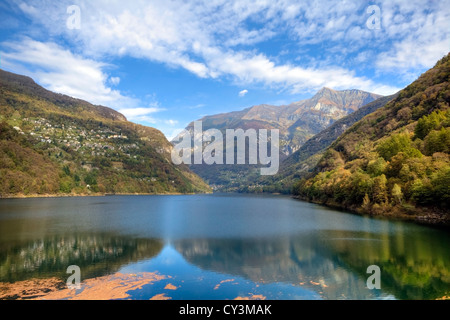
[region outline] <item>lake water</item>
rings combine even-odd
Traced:
[[[127,294],[130,299],[148,299],[157,296],[169,299],[233,299],[238,298],[293,299],[436,299],[450,294],[450,233],[446,230],[417,225],[412,223],[382,220],[358,216],[281,196],[266,196],[216,194],[185,196],[126,196],[0,200],[0,283],[18,283],[25,280],[53,278],[67,279],[66,268],[72,264],[80,267],[82,281],[117,274],[159,274],[161,279],[128,289]],[[381,289],[367,289],[367,268],[372,265],[379,266]]]

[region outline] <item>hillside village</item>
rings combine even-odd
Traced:
[[[111,109],[50,92],[37,85],[32,79],[6,72],[0,70],[0,139],[0,160],[2,164],[0,171],[0,197],[35,196],[44,195],[125,194],[153,194],[210,192],[210,188],[185,166],[174,166],[170,161],[170,144],[160,131],[128,122],[124,116]]]
[[[141,148],[134,142],[130,142],[127,136],[120,132],[116,132],[108,128],[103,128],[87,130],[78,127],[73,123],[68,125],[51,123],[48,119],[42,118],[25,118],[21,120],[17,117],[9,122],[12,124],[23,123],[22,127],[16,125],[12,127],[20,134],[28,135],[34,138],[38,144],[44,145],[47,144],[47,148],[49,155],[53,154],[62,158],[63,151],[69,152],[72,151],[82,154],[94,157],[99,156],[110,158],[119,157],[124,155],[130,158],[138,159],[138,156],[133,153]],[[121,165],[116,163],[115,167],[120,169]],[[117,146],[118,140],[121,143]],[[86,168],[91,168],[87,165]]]

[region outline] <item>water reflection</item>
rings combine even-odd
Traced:
[[[192,299],[207,297],[214,290],[218,299],[234,299],[241,290],[274,298],[297,297],[335,299],[367,299],[393,297],[401,299],[430,299],[439,298],[450,293],[450,256],[448,252],[450,237],[448,232],[406,223],[365,218],[282,197],[222,196],[210,196],[152,197],[110,197],[106,203],[94,198],[4,200],[0,202],[0,282],[11,282],[29,279],[58,277],[67,280],[66,268],[70,265],[80,265],[82,279],[98,277],[117,272],[157,272],[170,277],[171,284],[180,287],[173,294],[174,299]],[[368,290],[366,286],[368,265],[378,265],[381,269],[381,290]],[[217,290],[213,289],[220,281],[235,278],[246,279],[237,285],[226,282]],[[155,294],[153,287],[132,296],[147,299]],[[166,284],[161,282],[162,290]]]
[[[346,265],[348,269],[353,271],[361,276],[366,276],[365,272],[368,265],[378,265],[381,269],[382,274],[381,281],[383,290],[394,294],[397,299],[434,299],[442,297],[450,292],[450,258],[448,247],[450,240],[448,233],[442,233],[437,230],[425,229],[421,232],[413,233],[394,233],[389,236],[385,234],[374,235],[366,233],[350,235],[346,232],[335,231],[329,234],[330,239],[324,243],[332,250],[336,260]],[[351,236],[361,237],[361,240],[351,240]]]
[[[82,280],[113,273],[120,269],[123,265],[136,262],[156,256],[163,249],[163,244],[160,240],[152,239],[142,239],[106,234],[75,234],[63,236],[54,236],[21,242],[5,243],[0,244],[0,282],[11,282],[35,278],[46,278],[57,277],[65,280],[68,276],[65,272],[68,266],[75,265],[80,266]]]
[[[174,246],[189,262],[207,270],[239,276],[261,283],[281,282],[309,288],[318,292],[324,299],[367,299],[392,296],[398,299],[434,299],[442,297],[450,291],[450,256],[441,235],[434,237],[432,231],[409,236],[400,233],[394,234],[328,230],[307,235],[303,234],[297,236],[254,240],[246,239],[223,240],[211,239],[186,240],[175,242]],[[381,268],[382,291],[366,289],[367,267],[374,264]]]
[[[436,299],[448,294],[450,287],[450,257],[441,235],[433,236],[433,231],[418,233],[414,235],[349,231],[326,230],[309,234],[301,233],[295,236],[261,238],[257,239],[179,239],[170,244],[180,253],[186,262],[205,271],[211,271],[228,276],[238,276],[258,284],[284,283],[316,292],[325,299],[371,299],[390,296],[400,299]],[[0,282],[11,282],[35,278],[67,278],[66,267],[73,264],[80,266],[83,280],[114,273],[126,266],[131,271],[139,261],[152,261],[157,255],[164,262],[164,241],[95,233],[55,236],[28,241],[0,244]],[[382,291],[366,289],[367,267],[374,264],[381,268]],[[153,265],[154,269],[145,271],[166,273],[165,265]],[[175,273],[173,281],[182,281]]]

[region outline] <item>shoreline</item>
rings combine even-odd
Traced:
[[[177,195],[192,195],[209,194],[213,194],[212,193],[116,193],[112,194],[106,193],[79,194],[39,194],[25,195],[21,194],[17,195],[1,195],[0,200],[5,199],[36,199],[59,198],[92,197],[98,197],[121,196],[161,196],[168,195],[166,196]]]
[[[371,214],[370,212],[366,212],[361,208],[353,208],[340,206],[339,204],[333,203],[309,200],[305,198],[298,196],[292,196],[293,199],[297,200],[311,203],[319,205],[336,210],[346,212],[364,217],[368,217],[378,219],[383,219],[391,221],[397,221],[410,222],[415,223],[421,225],[439,227],[444,228],[450,230],[450,215],[447,213],[446,217],[442,217],[435,213],[428,212],[423,210],[419,211],[415,214],[411,215],[404,212],[397,212],[397,213],[393,210],[389,212],[385,212],[381,214]]]

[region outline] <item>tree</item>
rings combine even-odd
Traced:
[[[442,128],[438,131],[436,130],[432,131],[428,134],[424,140],[424,148],[426,155],[431,155],[436,152],[441,152],[450,153],[450,128]]]
[[[414,133],[416,138],[423,139],[433,130],[437,130],[440,125],[442,121],[446,120],[447,117],[445,112],[439,110],[434,112],[427,116],[424,116],[418,120]]]
[[[433,192],[435,199],[435,205],[441,206],[449,208],[450,206],[450,165],[438,172],[436,176],[431,182],[433,188]]]
[[[379,157],[375,160],[370,160],[367,166],[367,173],[368,173],[373,177],[379,176],[384,172],[386,165],[386,161],[381,157]]]
[[[398,134],[395,134],[380,143],[377,149],[379,153],[385,160],[389,161],[396,155],[401,152],[402,152],[409,156],[414,157],[420,157],[421,154],[420,151],[412,147],[410,137],[408,133],[402,133]]]
[[[420,179],[416,179],[412,185],[412,198],[417,204],[422,205],[430,205],[433,203],[434,197],[433,191],[433,187],[429,181]]]
[[[412,116],[412,112],[410,108],[409,107],[405,107],[401,109],[400,109],[397,114],[397,119],[401,121],[408,121],[410,120]]]
[[[382,175],[373,179],[374,180],[373,191],[373,201],[377,203],[383,203],[387,202],[388,199],[387,194],[387,188],[386,183],[387,185],[387,179],[386,177],[383,173]]]
[[[71,174],[71,172],[69,166],[67,166],[67,165],[63,167],[63,171],[65,175],[70,176]]]
[[[394,185],[391,192],[393,198],[395,203],[397,204],[401,204],[403,200],[403,193],[401,188],[398,184],[394,184]]]
[[[90,173],[86,176],[85,175],[84,182],[88,185],[97,185],[97,181],[94,174]]]
[[[370,210],[371,204],[370,198],[368,194],[366,193],[364,197],[362,206],[361,206],[363,210],[368,211]]]

